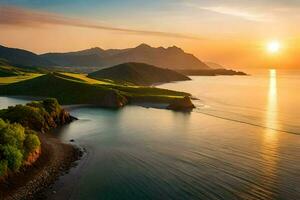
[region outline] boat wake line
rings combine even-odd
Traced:
[[[234,119],[222,116],[220,116],[213,114],[202,111],[200,109],[196,109],[192,112],[198,113],[209,116],[224,120],[225,120],[238,123],[246,124],[248,125],[262,128],[275,131],[286,133],[298,135],[300,135],[300,133],[286,130],[278,129],[266,126],[253,123],[245,121]]]

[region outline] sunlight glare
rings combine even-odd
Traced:
[[[280,50],[281,46],[279,42],[274,40],[275,41],[270,41],[272,42],[268,43],[267,48],[268,52],[271,53],[276,53]]]

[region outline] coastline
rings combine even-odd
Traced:
[[[42,143],[42,154],[35,163],[31,166],[22,168],[18,173],[11,174],[5,181],[0,181],[0,199],[15,200],[22,199],[22,200],[38,198],[38,197],[42,199],[42,191],[52,184],[61,175],[66,172],[71,168],[76,165],[75,161],[79,160],[82,155],[82,151],[77,147],[75,145],[63,143],[58,139],[48,133],[45,134],[40,134],[39,137]]]

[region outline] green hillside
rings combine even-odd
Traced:
[[[0,59],[0,77],[4,77],[17,76],[23,74],[19,68],[11,66],[11,65],[7,63],[9,62],[5,62],[7,61],[3,59]]]
[[[92,84],[83,80],[62,74],[56,73],[51,73],[44,75],[32,79],[4,85],[0,85],[0,95],[13,95],[24,96],[47,97],[55,98],[62,104],[91,104],[106,107],[121,107],[129,103],[137,101],[165,103],[171,103],[175,99],[179,99],[190,95],[182,92],[178,92],[162,89],[148,87],[124,86],[111,83],[103,84]]]
[[[175,81],[179,81],[190,80],[190,78],[177,72],[167,69],[160,68],[150,65],[142,63],[136,63],[130,62],[132,63],[126,63],[118,65],[108,68],[97,71],[89,74],[88,77],[96,79],[110,79],[123,84],[146,85],[151,85],[157,83],[163,83]]]

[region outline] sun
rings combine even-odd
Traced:
[[[269,42],[267,45],[267,50],[268,52],[273,54],[279,52],[279,51],[281,47],[281,45],[279,41],[274,40],[274,41]]]

